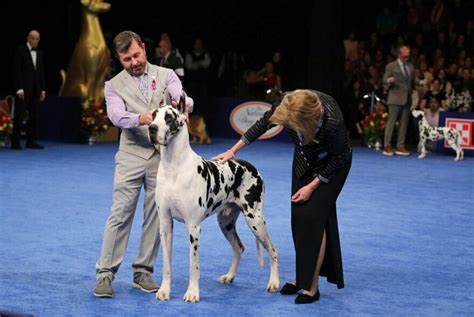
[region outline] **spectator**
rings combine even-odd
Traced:
[[[344,106],[342,109],[346,124],[351,137],[358,137],[361,133],[361,129],[359,123],[368,113],[367,107],[364,105],[364,101],[363,97],[364,93],[362,89],[360,79],[356,78],[352,81],[350,88],[346,93],[344,97]]]
[[[280,93],[282,85],[280,76],[274,72],[274,67],[272,62],[267,62],[264,69],[258,73],[260,79],[263,83],[263,85],[265,92],[265,97],[266,101],[272,102],[276,100]]]
[[[358,42],[354,31],[351,31],[343,42],[345,50],[345,58],[351,61],[351,62],[356,60],[358,56]]]
[[[184,76],[184,70],[182,61],[176,54],[176,53],[171,50],[170,42],[166,40],[161,40],[159,43],[159,50],[160,56],[157,61],[157,65],[173,70],[178,76],[182,80]]]
[[[178,48],[173,46],[173,44],[170,37],[167,33],[162,33],[160,37],[160,41],[163,40],[168,42],[171,52],[175,55],[180,59],[182,64],[184,65],[184,60]],[[157,47],[156,50],[156,59],[158,60],[162,55],[159,50],[159,47]]]
[[[447,7],[442,0],[435,0],[435,3],[431,11],[431,17],[430,21],[432,26],[435,30],[444,30],[447,28],[449,20],[448,8]]]
[[[464,67],[462,71],[462,86],[463,90],[467,90],[472,97],[474,94],[474,79],[472,76],[472,72],[471,68]]]
[[[440,111],[444,111],[444,110],[441,105],[441,101],[438,97],[434,96],[431,96],[428,102],[429,103],[429,107],[425,109],[424,110],[425,118],[429,125],[433,127],[438,127],[439,125],[439,115]],[[436,141],[433,141],[427,140],[426,145],[425,145],[428,150],[433,151],[436,149]]]
[[[452,88],[452,84],[451,83],[446,77],[446,71],[444,68],[440,68],[438,72],[437,77],[439,79],[440,83],[440,89],[445,92],[445,93],[447,96],[450,92]]]
[[[187,73],[186,77],[187,89],[190,95],[198,97],[207,96],[208,92],[208,79],[209,74],[208,73],[211,62],[211,60],[206,48],[201,38],[197,38],[194,43],[193,50],[187,53],[185,60],[185,66]]]
[[[285,89],[285,86],[287,86],[286,81],[287,80],[284,80],[288,78],[287,67],[286,63],[283,61],[282,57],[282,53],[279,51],[275,51],[272,57],[272,61],[275,73],[281,77],[282,83],[281,89]]]
[[[44,149],[43,145],[37,143],[38,133],[38,112],[39,104],[44,101],[46,93],[45,90],[45,81],[44,77],[45,73],[43,58],[43,52],[37,48],[40,40],[40,33],[35,30],[31,30],[28,35],[26,44],[17,47],[14,59],[14,84],[16,91],[15,105],[13,127],[13,132],[11,138],[11,148],[17,150],[21,150],[21,126],[26,113],[28,113],[26,124],[27,148],[38,149]]]
[[[425,94],[423,100],[421,101],[420,108],[421,110],[425,110],[430,105],[430,101],[434,96],[440,104],[440,106],[444,109],[446,106],[446,96],[445,92],[441,89],[441,84],[440,80],[436,78],[431,83],[430,91],[429,89]]]
[[[231,50],[227,52],[222,56],[218,70],[217,76],[219,80],[218,82],[222,84],[219,90],[223,92],[224,95],[229,96],[238,96],[238,88],[240,80],[246,67],[244,57],[236,51]]]

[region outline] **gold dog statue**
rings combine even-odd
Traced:
[[[188,129],[189,133],[191,136],[190,144],[211,144],[212,141],[207,132],[206,125],[204,119],[201,115],[195,114],[190,114],[189,118]]]
[[[99,21],[98,15],[102,13],[110,10],[111,5],[100,0],[81,0],[82,8],[82,12],[81,33],[70,60],[67,71],[61,70],[62,84],[58,95],[80,97],[82,100],[91,99],[101,103],[104,99],[104,84],[105,78],[108,72],[111,55],[110,51],[106,44]]]

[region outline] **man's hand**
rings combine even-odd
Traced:
[[[153,121],[153,115],[156,110],[157,112],[157,109],[152,109],[148,111],[140,114],[139,117],[139,121],[140,125],[148,125],[152,123]]]
[[[46,93],[44,92],[42,92],[40,96],[40,102],[43,102],[45,99]]]
[[[393,76],[387,78],[387,83],[391,84],[392,83],[396,81],[395,77]]]
[[[21,98],[19,99],[24,100],[24,91],[22,90],[18,91],[17,94],[18,98]]]

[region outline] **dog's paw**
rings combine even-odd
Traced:
[[[266,289],[267,292],[275,292],[279,290],[279,282],[269,282]]]
[[[421,159],[425,158],[427,156],[425,155],[421,154],[423,155],[419,155],[418,158]]]
[[[233,282],[235,276],[229,275],[231,274],[225,274],[227,275],[223,275],[219,277],[218,282],[222,284],[229,284]]]
[[[194,288],[189,287],[185,294],[184,293],[183,300],[186,302],[195,303],[199,302],[200,299],[199,294],[199,290]]]
[[[156,299],[162,301],[169,301],[170,299],[170,290],[168,289],[166,289],[162,286],[156,294]]]

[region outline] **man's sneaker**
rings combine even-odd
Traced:
[[[405,156],[409,156],[411,153],[405,148],[399,148],[401,149],[397,149],[395,152],[395,154]]]
[[[96,287],[94,290],[94,294],[96,297],[109,298],[113,297],[113,291],[111,285],[112,282],[110,277],[108,276],[104,276],[106,277],[99,278],[96,283]]]
[[[385,147],[383,151],[383,154],[389,156],[393,156],[394,154],[394,152],[391,147]]]
[[[141,289],[141,290],[149,293],[153,292],[157,292],[159,290],[159,286],[158,285],[154,280],[151,274],[152,273],[144,272],[135,272],[134,275],[132,287]]]

